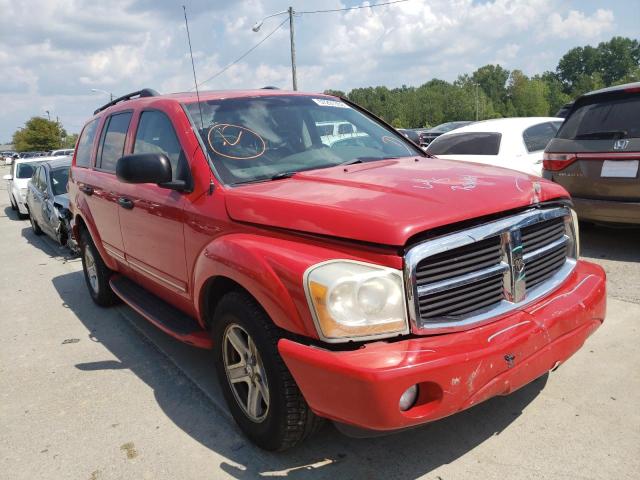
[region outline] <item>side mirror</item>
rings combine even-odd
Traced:
[[[122,156],[117,162],[116,167],[116,175],[119,180],[125,183],[153,183],[157,184],[168,183],[172,182],[172,171],[170,162],[166,155],[159,153],[146,153]]]
[[[13,177],[11,174],[8,174],[3,176],[3,180],[10,181],[14,178]]]

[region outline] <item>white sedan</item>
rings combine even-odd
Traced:
[[[474,162],[504,167],[539,176],[542,174],[542,159],[544,150],[547,144],[555,136],[564,119],[553,117],[517,117],[487,120],[474,123],[446,133],[435,139],[427,148],[427,152],[441,158]]]
[[[38,163],[53,159],[58,159],[62,157],[34,157],[30,158],[20,158],[13,161],[10,174],[4,175],[3,179],[7,181],[7,189],[12,209],[18,211],[18,216],[23,219],[28,217],[28,209],[26,203],[26,196],[28,189],[28,183],[32,176]]]

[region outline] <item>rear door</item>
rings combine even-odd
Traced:
[[[167,188],[162,188],[155,184],[128,184],[120,183],[119,216],[127,263],[139,273],[150,287],[157,286],[183,296],[187,296],[188,286],[184,237],[184,194]],[[164,112],[157,110],[144,110],[140,115],[133,144],[132,153],[163,153],[169,158],[172,167],[173,179],[189,181],[190,175],[186,158],[171,121]]]
[[[123,184],[117,180],[115,173],[116,164],[118,159],[123,156],[126,138],[132,115],[131,111],[113,113],[105,120],[97,150],[94,169],[91,175],[91,183],[87,192],[87,200],[99,234],[101,242],[109,254],[118,259],[124,260],[124,249],[120,225],[118,200],[121,194],[120,190]]]
[[[28,186],[30,198],[29,204],[30,214],[41,228],[46,229],[46,226],[43,225],[43,211],[44,198],[46,194],[46,180],[45,167],[41,165],[36,168],[36,170]]]
[[[557,136],[547,147],[545,157],[554,158],[553,154],[568,154],[568,166],[559,170],[546,172],[554,181],[562,185],[574,196],[582,198],[628,201],[640,201],[640,92],[622,92],[611,93],[584,97],[577,102],[573,110],[560,129]]]

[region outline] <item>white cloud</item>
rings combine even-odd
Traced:
[[[614,26],[614,13],[610,10],[599,9],[590,16],[578,11],[572,9],[564,19],[559,13],[553,13],[549,16],[548,23],[548,34],[554,37],[566,39],[576,37],[587,39],[596,38],[603,33],[612,30]]]
[[[599,41],[614,28],[614,7],[592,11],[581,7],[571,10],[552,0],[413,0],[395,5],[316,15],[304,14],[295,17],[299,83],[304,90],[319,91],[329,88],[348,89],[371,85],[417,85],[436,77],[451,80],[486,63],[500,62],[507,68],[520,68],[531,74],[554,68],[560,55],[583,40]],[[31,116],[41,114],[45,108],[58,114],[68,129],[75,132],[105,98],[89,91],[97,87],[118,94],[148,86],[165,92],[191,89],[193,82],[181,3],[167,0],[112,0],[103,3],[92,0],[0,0],[0,71],[4,72],[0,87],[0,141],[8,139],[13,130]],[[337,8],[365,3],[360,0],[248,0],[231,2],[223,0],[186,0],[198,77],[201,81],[215,74],[274,29],[286,16],[267,19],[259,33],[254,33],[250,27],[263,16],[286,9],[291,2],[298,11]],[[288,23],[251,54],[206,85],[205,89],[244,88],[272,85],[291,87]],[[618,0],[624,13],[624,0]]]

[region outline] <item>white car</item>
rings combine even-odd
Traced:
[[[72,149],[63,149],[53,150],[50,154],[50,156],[56,157],[63,156],[69,156],[73,155],[74,151],[73,147]]]
[[[443,134],[432,141],[426,151],[440,158],[473,162],[509,168],[530,174],[541,176],[542,172],[542,159],[544,150],[549,141],[555,136],[564,119],[553,117],[518,117],[487,120],[474,123]]]
[[[11,152],[10,151],[6,152],[2,152],[0,156],[0,160],[3,160],[5,165],[11,165],[13,162],[14,157],[17,155],[15,152]]]
[[[28,209],[26,205],[26,197],[28,189],[28,183],[32,176],[38,163],[48,160],[62,158],[60,157],[34,157],[30,158],[24,158],[15,159],[12,165],[10,174],[4,175],[3,179],[7,181],[7,189],[12,209],[18,211],[19,218],[23,219],[28,217]]]

